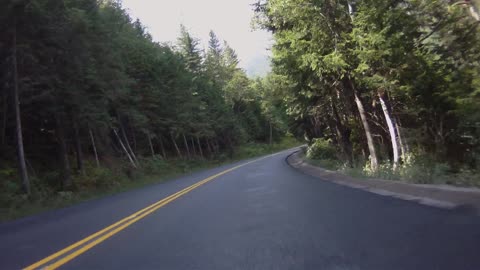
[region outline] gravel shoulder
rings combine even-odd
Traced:
[[[384,196],[388,196],[410,201],[414,201],[421,204],[440,208],[472,211],[480,215],[480,189],[476,188],[471,188],[457,187],[445,185],[433,185],[413,184],[396,181],[377,179],[359,179],[334,171],[327,170],[310,164],[305,161],[300,151],[294,153],[287,158],[287,163],[291,166],[301,171],[306,174],[328,181],[378,194]]]

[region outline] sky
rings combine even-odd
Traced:
[[[251,4],[256,0],[123,0],[123,5],[133,18],[139,18],[156,41],[175,43],[179,34],[180,24],[184,24],[192,35],[200,39],[203,47],[207,49],[208,35],[210,30],[214,31],[220,40],[225,40],[236,51],[240,61],[240,67],[246,70],[249,76],[264,76],[269,70],[269,61],[271,41],[271,34],[262,30],[252,30],[251,19],[254,15]]]

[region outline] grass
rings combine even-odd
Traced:
[[[345,174],[360,179],[380,179],[397,181],[401,181],[409,183],[422,184],[443,184],[466,187],[480,187],[480,172],[474,170],[462,168],[451,168],[448,164],[435,162],[431,159],[418,157],[412,158],[395,168],[389,163],[380,164],[378,171],[372,171],[368,165],[350,167],[339,160],[330,158],[320,159],[308,158],[306,155],[304,158],[309,164]]]
[[[86,163],[85,176],[77,175],[73,178],[76,187],[71,191],[57,191],[60,189],[53,184],[59,181],[57,173],[50,173],[45,175],[40,179],[32,177],[32,195],[28,196],[20,194],[15,169],[0,170],[0,222],[19,218],[43,212],[48,210],[66,207],[85,201],[119,193],[171,180],[183,175],[237,161],[269,154],[300,145],[300,143],[292,138],[285,138],[272,145],[257,143],[250,143],[237,147],[231,157],[223,153],[212,159],[197,159],[187,160],[175,159],[163,160],[159,158],[141,158],[142,170],[131,170],[127,164],[118,161],[109,168],[98,168],[92,163]]]
[[[328,159],[316,160],[318,159],[310,159],[305,157],[305,158],[307,162],[308,163],[315,166],[321,167],[325,169],[335,171],[339,169],[341,165],[339,161]]]

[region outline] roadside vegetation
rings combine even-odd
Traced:
[[[69,206],[87,200],[159,183],[200,170],[210,168],[240,160],[262,156],[298,146],[299,142],[291,136],[287,136],[272,144],[260,143],[247,143],[236,147],[233,156],[229,156],[225,153],[209,158],[204,158],[196,156],[188,160],[176,158],[164,159],[160,156],[146,157],[141,159],[142,168],[133,171],[128,162],[117,158],[109,167],[97,167],[94,160],[85,160],[85,174],[73,176],[75,187],[67,191],[59,189],[55,184],[59,176],[54,173],[46,174],[39,178],[31,176],[32,192],[29,196],[25,194],[18,194],[18,177],[13,170],[0,170],[0,177],[2,185],[0,189],[0,222],[34,214],[53,209]]]
[[[322,139],[316,139],[307,147],[303,148],[304,157],[308,163],[330,170],[342,173],[358,178],[374,178],[388,180],[396,180],[419,184],[445,184],[457,186],[469,186],[480,187],[480,176],[479,172],[468,167],[453,167],[447,163],[438,163],[433,157],[429,157],[426,153],[422,155],[406,157],[404,161],[398,167],[394,168],[390,162],[380,164],[378,170],[374,171],[362,160],[354,162],[353,166],[347,165],[339,154],[339,150],[330,140]]]
[[[309,141],[308,158],[325,167],[340,170],[353,175],[403,180],[419,183],[443,183],[466,186],[480,186],[480,6],[478,1],[384,0],[290,0],[259,0],[256,5],[256,25],[273,33],[274,41],[272,52],[273,71],[266,79],[274,82],[276,94],[282,96],[288,111],[292,133]]]
[[[201,48],[199,40],[191,35],[186,26],[179,26],[180,32],[177,42],[169,44],[159,43],[154,40],[139,20],[132,20],[119,1],[109,0],[6,0],[1,3],[0,18],[0,204],[2,217],[14,217],[137,186],[224,162],[264,154],[293,144],[283,141],[288,131],[285,109],[280,97],[273,96],[268,80],[248,78],[240,66],[236,51],[211,31],[207,49]]]
[[[176,43],[156,43],[139,20],[132,20],[117,0],[3,0],[0,12],[0,204],[4,217],[20,215],[142,185],[230,160],[250,157],[292,145],[282,141],[288,134],[309,144],[307,156],[325,166],[354,175],[428,183],[443,183],[459,185],[479,185],[480,145],[480,21],[478,1],[418,0],[258,0],[253,7],[256,12],[254,24],[273,33],[272,72],[264,78],[249,78],[241,68],[235,50],[212,31],[206,49],[183,25]]]

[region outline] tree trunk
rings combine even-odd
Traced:
[[[68,158],[67,144],[66,142],[64,124],[62,117],[59,112],[55,112],[56,128],[56,135],[58,142],[58,149],[59,159],[62,169],[62,189],[66,190],[72,187],[71,175],[71,170]]]
[[[335,128],[340,145],[343,153],[349,166],[353,166],[353,159],[352,146],[350,140],[350,135],[348,131],[342,123],[341,119],[338,113],[337,107],[336,107],[334,102],[331,98],[330,100],[331,106],[333,113],[333,114],[335,121]]]
[[[445,159],[447,155],[446,140],[448,132],[445,132],[445,128],[444,123],[445,115],[441,114],[443,115],[438,116],[435,114],[436,115],[432,119],[431,127],[429,128],[434,140],[435,144],[435,155],[438,161],[445,160]]]
[[[471,15],[476,21],[480,21],[480,13],[477,7],[480,3],[480,1],[478,4],[477,2],[477,6],[475,6],[476,4],[474,3],[470,3],[470,5],[469,10]]]
[[[396,131],[398,135],[398,140],[400,147],[400,152],[401,150],[400,156],[403,162],[405,160],[407,153],[405,146],[404,140],[403,139],[403,135],[402,137],[400,127],[397,120],[395,122]]]
[[[402,125],[400,120],[397,116],[395,123],[397,127],[397,132],[400,139],[401,137],[401,145],[404,149],[405,151],[402,153],[406,156],[410,151],[410,148],[407,140],[402,131]]]
[[[228,154],[230,158],[233,158],[234,152],[234,148],[232,140],[230,135],[227,135],[226,138],[227,142]]]
[[[173,135],[173,133],[170,133],[171,139],[173,143],[179,157],[182,158],[183,158],[183,157],[179,148],[177,144]]]
[[[36,172],[34,168],[31,163],[30,163],[28,159],[25,159],[25,160],[27,167],[29,167],[31,174],[32,175],[35,177],[37,176]]]
[[[79,130],[77,120],[74,118],[76,117],[72,117],[74,132],[75,147],[77,167],[78,172],[79,172],[83,175],[85,175],[85,173],[83,161],[83,155],[80,138],[79,134]]]
[[[29,195],[31,190],[30,189],[30,183],[27,170],[25,159],[22,128],[19,95],[19,82],[18,78],[17,55],[17,40],[16,19],[14,19],[14,29],[12,41],[12,59],[13,81],[13,96],[15,116],[16,128],[17,153],[19,174],[21,178],[22,188],[25,193]]]
[[[393,153],[393,168],[396,169],[398,165],[399,159],[398,147],[397,138],[395,130],[395,127],[391,117],[389,107],[386,101],[381,93],[378,93],[378,95],[383,112],[386,120],[390,136]]]
[[[351,87],[354,94],[355,102],[360,115],[361,121],[364,128],[368,146],[370,157],[370,162],[372,170],[377,171],[378,169],[378,161],[375,149],[373,138],[371,133],[370,126],[368,122],[366,113],[362,102],[359,96],[358,92],[353,84],[353,83],[350,78],[349,81]]]
[[[91,140],[92,146],[94,153],[95,158],[97,167],[100,167],[100,164],[98,155],[96,146],[93,133],[91,129],[89,129],[90,138]]]
[[[123,143],[121,139],[118,134],[118,133],[114,128],[113,130],[115,135],[117,139],[118,140],[120,145],[126,154],[131,164],[134,168],[137,168],[137,166],[134,160],[131,156],[129,152]]]
[[[120,117],[119,116],[117,112],[117,117],[119,122],[120,128],[122,135],[123,138],[125,143],[126,148],[129,152],[131,156],[131,157],[135,162],[136,164],[140,164],[139,163],[134,152],[131,147],[126,134],[125,128],[122,122]]]
[[[311,124],[312,138],[319,138],[323,137],[323,133],[320,129],[318,125],[317,117],[315,116],[311,116],[313,117],[309,117],[310,123]]]
[[[213,142],[214,142],[215,153],[218,154],[220,151],[220,145],[218,141],[218,139],[216,136]]]
[[[2,122],[2,126],[0,132],[1,132],[0,137],[0,142],[2,146],[4,146],[6,142],[6,129],[7,125],[8,109],[8,92],[6,91],[1,91],[3,92],[3,96],[2,98],[3,104],[2,109],[3,107]]]
[[[319,138],[324,137],[324,132],[322,128],[321,129],[321,124],[322,120],[321,120],[319,115],[317,113],[314,117],[314,124],[315,134],[317,134],[316,138]]]
[[[327,122],[329,127],[331,131],[331,134],[334,144],[339,144],[342,150],[342,155],[343,153],[343,147],[342,142],[340,138],[341,135],[337,125],[334,119],[330,117],[326,117],[329,119],[325,122]],[[347,158],[345,157],[344,157],[345,159]]]
[[[213,156],[213,152],[212,147],[210,143],[210,141],[207,137],[206,140],[206,142],[208,154],[209,157],[212,157]]]
[[[200,155],[203,160],[204,157],[203,152],[199,137],[198,136],[197,134],[196,138],[198,146],[199,152]]]
[[[194,139],[192,136],[191,138],[190,142],[191,141],[193,156],[196,156],[197,155],[196,150]]]
[[[184,134],[182,134],[185,148],[186,148],[187,154],[188,159],[192,158],[191,157],[190,151],[186,138]]]
[[[147,137],[149,144],[150,149],[151,151],[152,157],[155,157],[155,153],[152,142],[150,134],[147,132]]]
[[[349,12],[350,17],[351,15],[351,20],[353,21],[355,15],[356,9],[356,0],[349,0],[351,1],[347,1],[348,8]]]
[[[167,158],[166,153],[163,142],[163,140],[161,134],[158,138],[159,140],[162,153],[162,157],[165,159]]]
[[[273,139],[273,130],[271,120],[269,122],[269,143],[270,147],[272,147]]]
[[[132,132],[133,145],[133,149],[132,153],[138,152],[137,151],[137,143],[135,131]]]
[[[215,138],[211,140],[210,141],[212,147],[213,153],[214,155],[218,154],[217,147],[217,145],[216,138]]]

